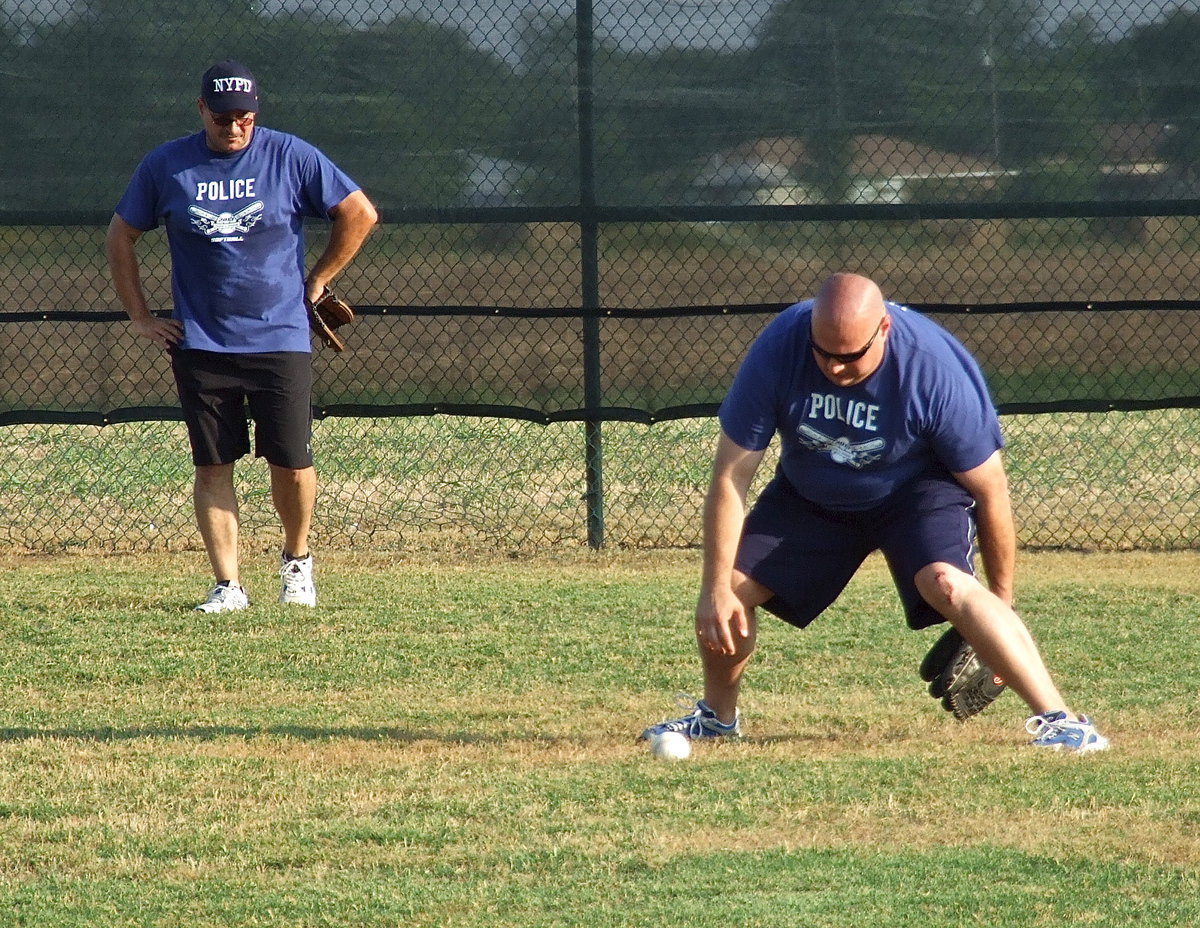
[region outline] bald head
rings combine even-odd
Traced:
[[[890,324],[882,292],[872,280],[857,274],[839,273],[828,278],[818,291],[811,319],[812,344],[826,377],[839,385],[848,386],[863,380],[877,368],[883,357],[883,346]]]
[[[885,311],[882,293],[877,285],[868,278],[857,274],[839,273],[828,277],[817,294],[813,315],[813,326],[818,332],[827,327],[842,328],[851,327],[858,323],[865,325],[867,338],[873,332]]]

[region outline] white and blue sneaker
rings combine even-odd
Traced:
[[[240,611],[248,608],[249,602],[247,595],[241,586],[230,581],[220,581],[211,589],[205,602],[196,606],[194,611],[209,613],[222,613]]]
[[[740,737],[740,713],[735,712],[735,722],[728,724],[721,722],[714,711],[702,700],[697,701],[686,695],[680,694],[675,699],[676,706],[681,709],[692,709],[687,715],[650,726],[641,733],[639,740],[650,740],[653,736],[667,732],[679,732],[690,740],[697,740],[721,737]]]
[[[1109,746],[1109,740],[1098,732],[1091,720],[1086,716],[1080,716],[1078,721],[1068,719],[1065,711],[1060,710],[1030,717],[1026,722],[1026,730],[1035,737],[1030,743],[1036,747],[1046,748],[1056,751],[1068,751],[1078,754],[1082,754],[1106,750]]]

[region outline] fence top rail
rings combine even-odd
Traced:
[[[593,309],[561,307],[547,308],[490,305],[355,305],[355,313],[362,316],[436,317],[441,316],[556,319],[606,318],[635,320],[742,315],[775,314],[792,304],[786,301],[756,304],[682,306],[642,308],[601,307]],[[1055,312],[1059,313],[1082,312],[1093,313],[1143,311],[1200,311],[1200,300],[1077,300],[989,303],[904,303],[908,308],[925,314],[962,315],[984,315]],[[104,324],[125,321],[128,317],[122,311],[48,310],[0,312],[0,323],[77,322]]]
[[[595,205],[566,204],[530,207],[422,207],[381,209],[380,224],[438,224],[587,223],[756,222],[915,221],[949,219],[1072,219],[1118,217],[1170,217],[1200,215],[1200,198],[1160,199],[915,203],[845,203],[730,206],[636,205]],[[0,210],[0,226],[107,226],[112,217],[111,211],[81,210]]]

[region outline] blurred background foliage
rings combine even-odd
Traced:
[[[263,122],[312,139],[367,187],[385,210],[478,205],[479,188],[467,182],[482,167],[508,206],[555,206],[578,202],[576,27],[572,3],[469,4],[257,3],[246,0],[95,0],[41,4],[9,1],[0,16],[5,53],[0,118],[9,129],[0,138],[0,211],[109,211],[138,159],[158,141],[194,130],[198,75],[215,59],[233,55],[251,64],[263,87]],[[788,137],[806,141],[806,161],[795,170],[829,201],[844,200],[851,137],[867,133],[978,157],[1022,174],[1023,182],[976,191],[978,197],[1028,197],[1058,186],[1066,161],[1071,164],[1071,197],[1103,196],[1098,174],[1106,125],[1153,120],[1167,126],[1159,153],[1185,175],[1200,158],[1200,102],[1193,56],[1200,45],[1200,13],[1184,4],[1156,19],[1117,29],[1067,3],[1048,21],[1046,5],[1021,0],[784,0],[751,4],[763,14],[736,27],[715,20],[706,41],[639,34],[635,4],[598,4],[592,79],[598,201],[609,204],[684,203],[697,160],[757,138]],[[505,36],[503,43],[478,41],[491,34]]]

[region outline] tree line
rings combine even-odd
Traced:
[[[165,0],[93,0],[88,15],[45,31],[36,42],[9,43],[0,115],[9,130],[0,140],[0,211],[110,210],[139,157],[157,142],[198,129],[194,106],[198,76],[216,57],[239,56],[258,73],[263,93],[262,123],[302,134],[346,166],[384,208],[462,204],[472,153],[518,167],[512,201],[536,206],[577,202],[579,178],[577,33],[573,17],[530,11],[516,36],[517,64],[478,49],[459,30],[407,17],[365,29],[303,15],[263,17],[249,0],[211,0],[183,5]],[[1177,9],[1155,23],[1111,36],[1082,14],[1067,20],[1049,37],[1037,35],[1033,0],[786,0],[775,5],[752,39],[724,47],[639,50],[635,37],[600,37],[593,45],[591,80],[596,190],[602,202],[671,202],[685,185],[699,159],[752,138],[787,135],[805,140],[814,183],[836,188],[850,137],[869,132],[988,159],[1008,169],[1065,161],[1093,173],[1103,159],[1099,133],[1112,123],[1169,123],[1160,156],[1185,168],[1200,160],[1200,100],[1191,52],[1200,45],[1200,14]]]

